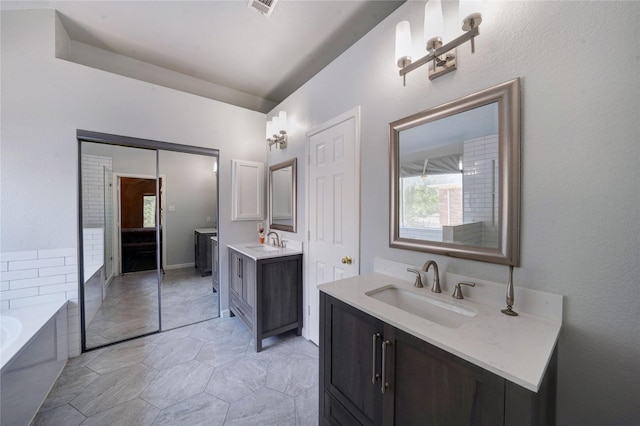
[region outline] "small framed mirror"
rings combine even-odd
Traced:
[[[508,82],[390,123],[390,187],[391,191],[390,214],[390,246],[457,257],[517,266],[519,262],[520,186],[520,113],[519,78]]]
[[[273,165],[269,167],[269,228],[272,229],[292,232],[296,232],[296,228],[297,216],[296,212],[297,198],[297,159],[295,158]]]

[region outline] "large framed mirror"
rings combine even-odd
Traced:
[[[520,95],[519,78],[390,123],[390,247],[434,253],[501,264],[519,266],[520,182]]]
[[[269,228],[272,229],[292,232],[296,232],[297,213],[297,159],[295,158],[273,165],[269,167]]]

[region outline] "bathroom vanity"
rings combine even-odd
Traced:
[[[451,298],[450,290],[436,295],[427,288],[417,289],[409,282],[378,273],[374,273],[320,285],[320,424],[406,425],[550,425],[555,423],[557,352],[556,345],[561,323],[523,313],[516,317],[507,317],[497,308],[467,299],[459,301]]]
[[[302,252],[289,248],[282,248],[256,243],[229,245],[230,297],[230,310],[243,321],[254,337],[256,353],[262,351],[262,339],[295,329],[300,336],[303,322],[302,315]]]
[[[217,236],[217,228],[199,228],[194,230],[194,260],[195,268],[200,272],[201,276],[204,276],[212,273],[212,252],[211,237]]]

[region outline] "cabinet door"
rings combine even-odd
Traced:
[[[363,425],[382,424],[382,396],[379,376],[380,370],[380,339],[375,337],[383,334],[383,323],[369,315],[321,292],[321,307],[323,314],[321,325],[321,374],[324,390],[328,393],[342,406]],[[324,400],[324,392],[321,392],[322,413],[329,402]]]
[[[391,326],[385,325],[385,339],[391,341],[391,347],[387,349],[386,365],[389,387],[384,398],[384,424],[407,425],[502,425],[504,417],[504,379]]]
[[[232,220],[260,220],[264,219],[264,193],[265,189],[264,178],[264,163],[241,160],[232,160],[232,182],[231,186],[232,206]]]
[[[241,255],[234,251],[230,251],[230,289],[233,295],[234,294],[239,298],[241,298],[242,292],[242,255]]]
[[[242,289],[241,298],[253,311],[256,305],[255,301],[256,299],[256,262],[252,259],[242,255]]]
[[[212,272],[213,290],[218,293],[219,290],[219,282],[218,269],[219,271],[218,264],[219,260],[218,251],[218,242],[214,240],[211,240],[211,244],[212,248],[211,251],[212,257],[211,261],[212,267]]]
[[[211,237],[213,234],[208,233],[206,234],[201,234],[202,241],[201,245],[203,249],[202,268],[202,274],[212,272],[212,252]]]

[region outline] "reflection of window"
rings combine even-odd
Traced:
[[[143,227],[148,228],[152,228],[156,226],[156,195],[143,195]]]
[[[402,195],[402,203],[400,215],[401,223],[401,228],[441,228],[445,225],[455,225],[463,222],[462,201],[462,173],[443,174],[431,175],[425,177],[419,176],[405,177],[400,180],[400,188]]]

